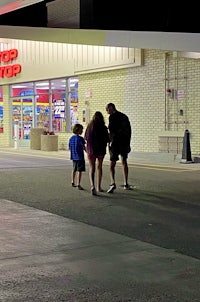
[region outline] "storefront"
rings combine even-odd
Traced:
[[[78,78],[73,77],[68,79],[64,78],[58,79],[33,82],[10,85],[10,102],[12,105],[12,141],[15,135],[14,131],[16,123],[19,127],[18,133],[20,146],[27,145],[30,138],[30,128],[42,128],[48,131],[56,133],[65,132],[70,132],[73,125],[77,120],[78,92]]]
[[[6,39],[5,43],[0,43],[0,147],[13,147],[17,137],[20,146],[29,146],[30,140],[30,132],[31,128],[44,128],[59,135],[59,149],[64,149],[68,148],[68,140],[71,134],[72,127],[77,121],[86,126],[90,118],[95,110],[105,110],[105,101],[108,97],[108,90],[111,96],[116,91],[118,100],[118,94],[115,88],[116,83],[118,90],[123,91],[120,87],[124,85],[123,79],[125,75],[127,67],[140,66],[142,63],[141,51],[133,49],[59,43],[52,43],[37,41],[13,40]],[[122,74],[119,77],[115,75],[115,70]],[[17,136],[16,135],[16,128],[18,128]],[[112,79],[117,79],[118,83]]]

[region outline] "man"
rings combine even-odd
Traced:
[[[117,110],[113,103],[107,103],[106,110],[109,115],[109,125],[108,125],[110,141],[109,149],[110,157],[110,174],[111,184],[106,193],[113,193],[116,188],[115,177],[115,169],[116,163],[119,159],[119,154],[121,157],[123,171],[124,183],[123,189],[127,190],[131,190],[133,188],[128,183],[128,166],[127,162],[128,154],[131,150],[130,146],[131,136],[131,127],[129,119],[125,114]]]

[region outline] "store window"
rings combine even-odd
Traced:
[[[10,92],[12,104],[12,134],[13,138],[15,135],[14,131],[15,127],[14,128],[15,124],[18,124],[19,128],[19,139],[30,139],[30,129],[35,126],[34,125],[34,84],[32,83],[24,83],[20,84],[16,84],[11,86],[10,88]]]
[[[66,79],[63,79],[59,80],[52,80],[51,82],[52,102],[52,130],[55,132],[65,132],[67,131],[66,127],[68,106],[67,80]]]
[[[35,83],[35,108],[36,112],[35,117],[35,127],[40,128],[46,128],[48,131],[50,127],[50,97],[51,93],[50,88],[50,82],[48,81],[40,81]]]
[[[70,109],[70,124],[72,128],[74,124],[77,123],[78,119],[78,79],[76,78],[70,78],[68,83],[69,91]]]
[[[78,78],[62,78],[59,79],[39,81],[27,83],[15,84],[10,86],[10,98],[12,103],[13,113],[13,132],[14,130],[14,126],[17,122],[19,126],[19,139],[30,139],[30,130],[32,127],[37,128],[44,128],[50,131],[59,132],[71,132],[72,126],[76,123],[78,118],[77,114],[78,102]]]
[[[0,134],[3,133],[3,90],[1,86],[0,87]]]

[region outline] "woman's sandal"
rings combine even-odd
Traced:
[[[97,195],[97,193],[95,187],[91,187],[91,194],[95,196]]]

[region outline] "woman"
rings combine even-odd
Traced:
[[[100,111],[96,111],[92,119],[89,123],[86,129],[84,139],[85,137],[86,143],[86,150],[88,158],[89,164],[89,176],[91,187],[91,191],[92,195],[97,195],[97,191],[99,192],[103,192],[102,187],[101,189],[102,175],[102,166],[103,162],[106,152],[106,148],[109,141],[109,136],[107,127],[106,127],[103,115]],[[95,179],[96,161],[97,163],[97,185],[95,188]]]

